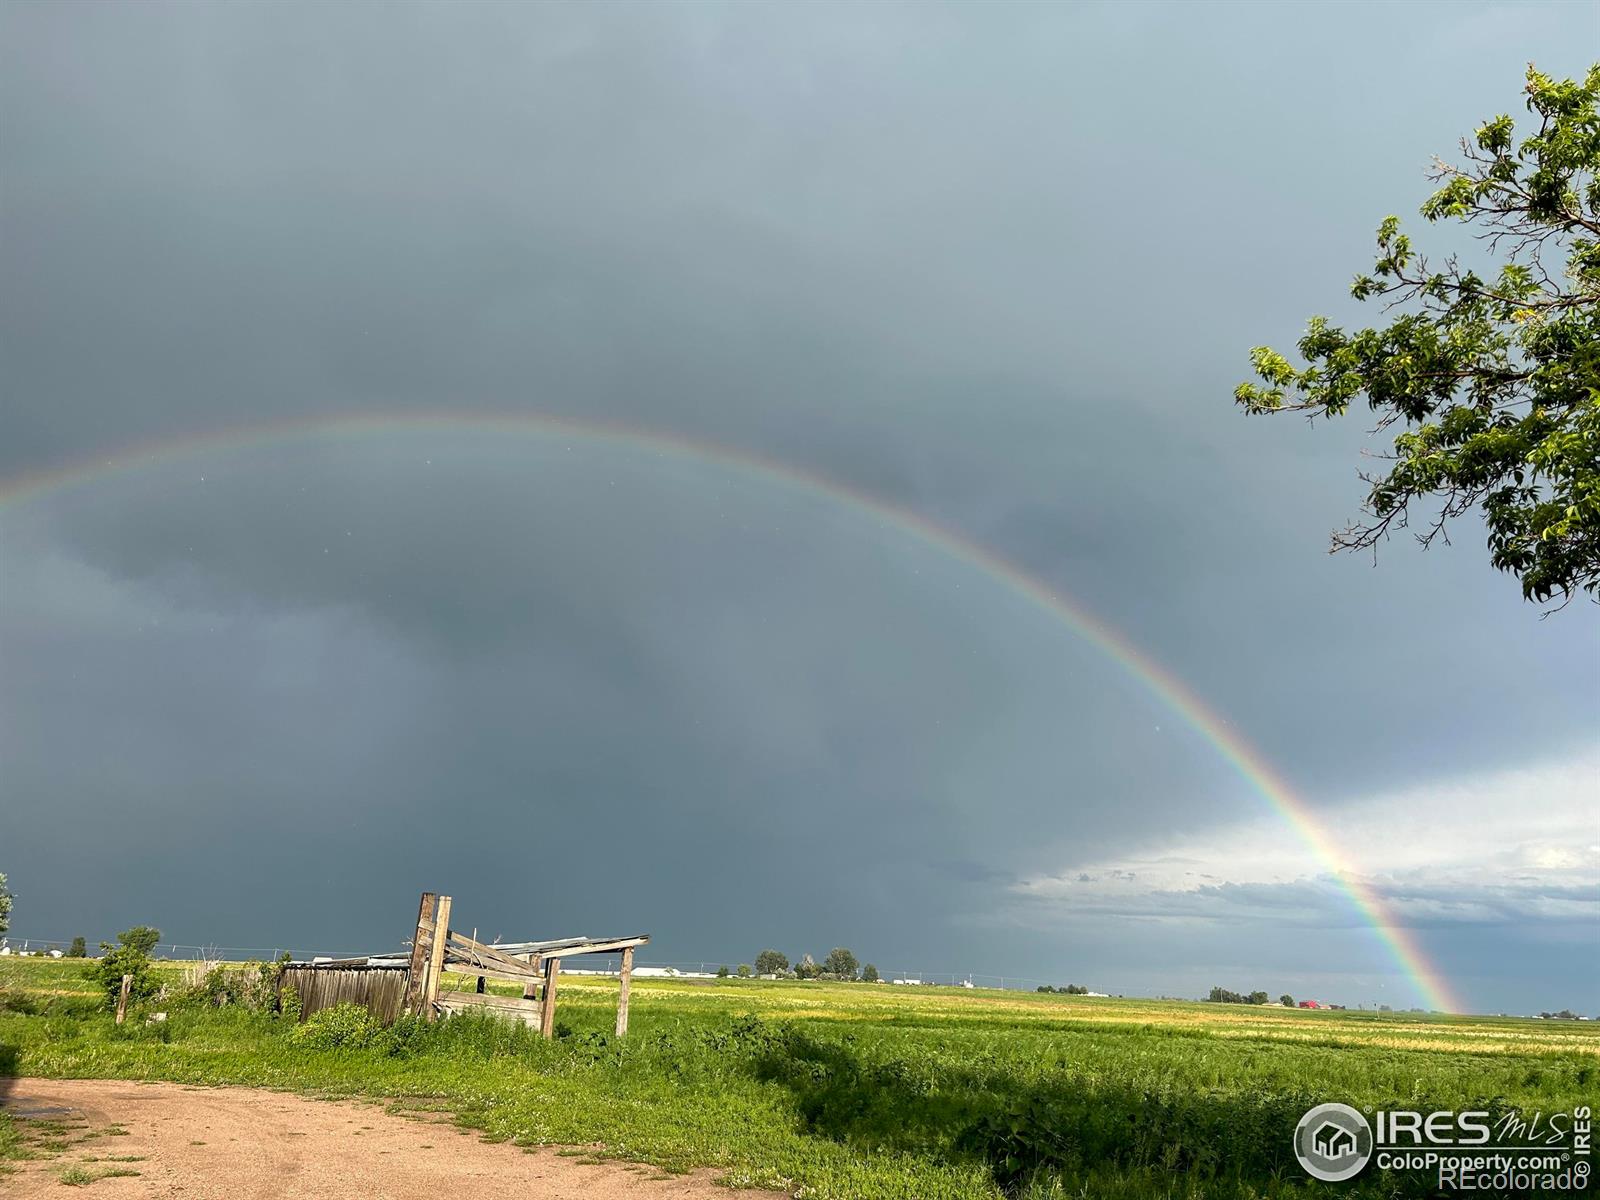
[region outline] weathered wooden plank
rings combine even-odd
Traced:
[[[434,924],[435,926],[421,1006],[421,1011],[425,1020],[431,1022],[435,1016],[434,1002],[437,996],[443,972],[443,965],[449,933],[449,924],[452,901],[448,895],[439,895]]]
[[[480,965],[497,967],[502,971],[518,975],[527,974],[528,965],[512,956],[473,939],[452,931],[449,936],[449,941],[454,944],[447,949],[447,964],[467,963],[475,968]]]
[[[492,967],[460,961],[446,961],[445,972],[466,976],[476,976],[485,975],[491,978],[524,984],[530,979],[528,970],[521,970],[515,973],[499,970]]]
[[[115,1009],[115,1024],[120,1026],[124,1023],[129,1002],[133,974],[124,974],[120,979],[119,991]]]
[[[620,982],[619,997],[616,1021],[616,1036],[620,1038],[626,1035],[628,1024],[631,981],[633,966],[634,948],[630,946],[621,951]]]
[[[405,990],[404,1005],[407,1011],[417,1012],[422,1002],[425,984],[425,975],[430,956],[434,927],[435,894],[426,891],[421,894],[419,911],[408,968],[408,982]]]
[[[533,1000],[537,998],[537,979],[531,979],[524,984],[523,999]],[[541,956],[537,954],[529,954],[528,959],[529,968],[537,975],[540,970]]]
[[[544,989],[541,1012],[541,1029],[545,1038],[553,1038],[555,1025],[555,1013],[557,986],[560,964],[560,958],[549,958],[544,961]]]
[[[567,938],[536,942],[507,943],[503,942],[493,944],[490,948],[505,954],[541,953],[546,955],[559,952],[563,957],[593,953],[616,952],[629,946],[638,946],[649,942],[650,934],[630,935],[632,936],[599,938],[583,937]]]
[[[443,1013],[478,1011],[501,1017],[518,1020],[536,1030],[541,1028],[542,1012],[538,1004],[512,997],[457,992],[442,994],[436,1005]]]

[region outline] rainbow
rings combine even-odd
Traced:
[[[406,432],[510,434],[613,444],[718,466],[820,497],[876,518],[937,551],[980,572],[1067,627],[1123,668],[1163,705],[1206,740],[1231,767],[1284,820],[1328,870],[1429,1008],[1449,1012],[1465,1011],[1440,971],[1430,962],[1413,934],[1388,912],[1381,897],[1353,866],[1306,803],[1254,748],[1184,682],[1088,610],[989,549],[913,511],[830,478],[751,451],[662,430],[554,415],[434,414],[375,414],[309,419],[227,430],[126,447],[104,457],[0,481],[0,510],[66,488],[183,459],[310,439],[355,438]]]

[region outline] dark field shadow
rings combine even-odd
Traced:
[[[8,1107],[15,1087],[21,1057],[20,1046],[7,1042],[0,1042],[0,1108]]]
[[[973,1069],[906,1059],[868,1060],[846,1045],[791,1030],[757,1059],[757,1077],[790,1090],[809,1133],[864,1150],[901,1151],[948,1161],[982,1162],[1003,1189],[1014,1192],[1038,1172],[1080,1179],[1107,1172],[1172,1177],[1207,1185],[1208,1194],[1258,1194],[1276,1183],[1309,1182],[1293,1153],[1292,1134],[1302,1114],[1325,1097],[1291,1094],[1257,1096],[1219,1095],[1193,1090],[1152,1091],[1101,1081],[1027,1079],[989,1063]],[[1433,1195],[1423,1179],[1375,1173],[1344,1193],[1349,1196],[1422,1197]]]

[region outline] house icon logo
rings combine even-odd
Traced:
[[[1342,1160],[1346,1156],[1356,1152],[1355,1136],[1351,1131],[1332,1121],[1328,1121],[1315,1132],[1312,1139],[1313,1145],[1317,1152],[1330,1159]]]
[[[1335,1182],[1351,1179],[1365,1167],[1373,1152],[1373,1137],[1367,1119],[1357,1110],[1340,1102],[1315,1106],[1301,1118],[1294,1133],[1294,1147],[1297,1158],[1309,1175],[1320,1180]]]

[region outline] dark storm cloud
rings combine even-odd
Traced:
[[[1189,680],[1323,807],[1409,781],[1565,754],[1593,737],[1595,646],[1580,614],[1539,622],[1486,567],[1471,530],[1445,554],[1387,547],[1380,570],[1320,554],[1326,531],[1352,512],[1361,428],[1242,421],[1226,400],[1253,342],[1292,340],[1306,314],[1334,307],[1383,213],[1414,208],[1427,156],[1515,98],[1522,62],[1573,72],[1578,9],[1342,10],[1172,7],[347,6],[8,6],[0,46],[6,474],[99,455],[125,442],[345,412],[549,412],[670,429],[776,455],[914,509],[993,547],[1110,620]],[[107,929],[129,905],[197,940],[386,939],[424,884],[539,931],[656,925],[663,954],[747,956],[766,941],[821,952],[840,939],[983,970],[1028,964],[1046,950],[1037,931],[973,926],[1010,905],[1010,881],[1240,815],[1253,800],[1202,742],[1107,662],[999,586],[866,516],[707,465],[553,441],[437,434],[281,446],[191,461],[13,507],[2,516],[6,848],[30,897],[16,920]],[[88,896],[49,867],[50,853],[111,818],[138,830],[138,870],[93,845],[107,891]],[[287,856],[315,883],[299,912],[259,903]],[[1378,24],[1429,84],[1366,76]],[[625,882],[589,887],[602,864]],[[210,894],[203,922],[184,897]]]

